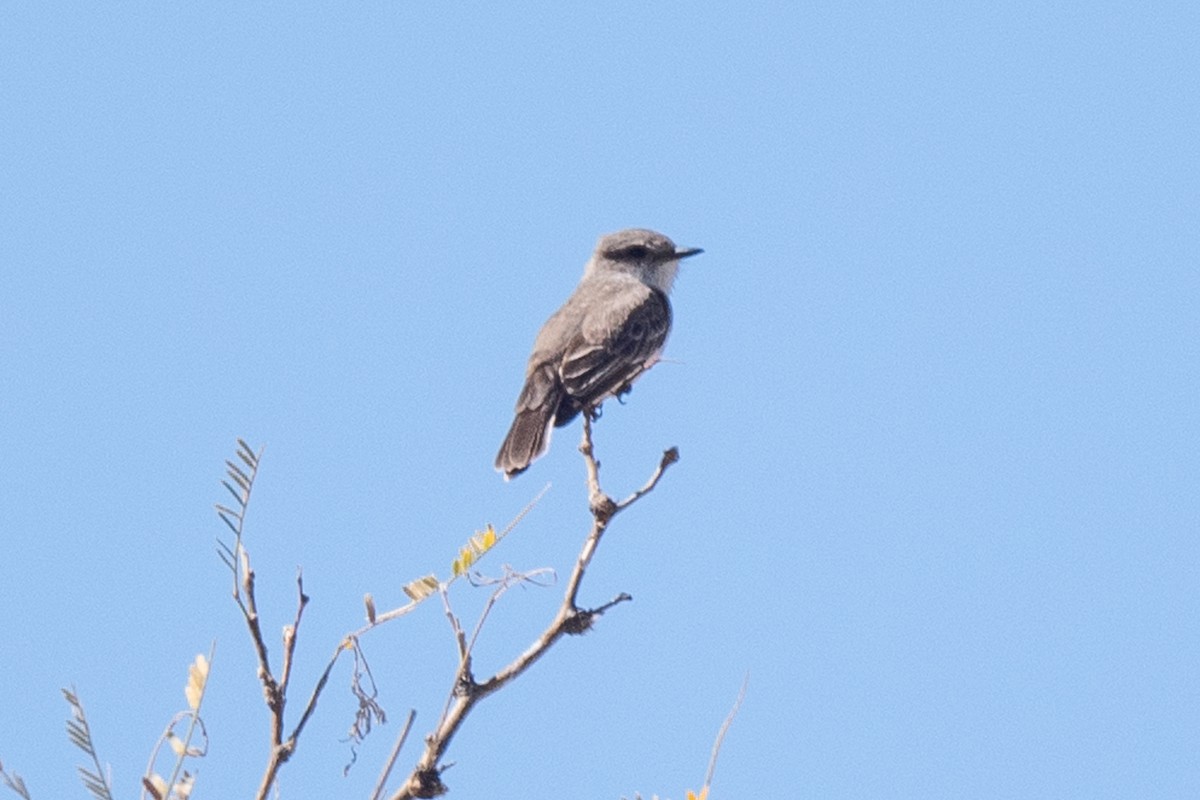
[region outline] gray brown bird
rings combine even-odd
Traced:
[[[602,237],[585,268],[582,279],[564,305],[549,318],[538,334],[527,366],[524,386],[516,403],[514,420],[496,458],[495,467],[508,479],[522,472],[547,449],[552,428],[567,425],[581,412],[594,413],[605,399],[626,393],[637,378],[658,360],[671,327],[671,312],[668,296],[677,272],[679,260],[703,252],[698,248],[679,249],[664,235],[646,229],[628,229]]]

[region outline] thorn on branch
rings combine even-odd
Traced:
[[[417,771],[411,776],[407,791],[413,798],[433,798],[445,794],[449,788],[441,781],[440,770],[435,767]]]
[[[593,625],[595,615],[593,611],[582,609],[576,609],[574,613],[565,620],[562,628],[564,632],[569,635],[580,635],[590,630]]]
[[[278,760],[280,764],[286,763],[294,753],[296,744],[295,739],[289,739],[279,745],[276,749]]]
[[[455,696],[464,697],[469,698],[477,693],[478,685],[469,669],[464,667],[456,681],[453,691]]]
[[[664,469],[668,466],[678,461],[680,457],[679,452],[677,447],[673,446],[666,450],[663,454],[661,465]]]
[[[598,523],[603,524],[607,523],[616,512],[618,507],[614,500],[606,494],[600,493],[595,493],[589,499],[589,510]]]
[[[563,623],[563,632],[569,635],[580,635],[590,630],[594,624],[596,618],[600,617],[609,609],[621,603],[631,601],[632,597],[627,593],[622,592],[612,600],[594,609],[577,609]]]

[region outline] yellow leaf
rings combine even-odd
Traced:
[[[173,733],[169,733],[168,736],[168,742],[171,748],[175,753],[177,755],[183,755],[185,748],[183,741]]]
[[[485,550],[489,549],[495,545],[496,541],[496,533],[493,527],[489,524],[486,528],[483,534],[483,541]]]
[[[463,572],[467,570],[474,564],[476,557],[474,553],[468,548],[464,548],[460,553],[459,560],[461,563]]]

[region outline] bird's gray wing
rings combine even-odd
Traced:
[[[559,371],[566,397],[555,422],[562,425],[582,409],[593,408],[610,396],[626,390],[639,375],[653,364],[666,341],[671,322],[671,310],[666,295],[657,289],[639,283],[614,294],[588,314],[563,353]]]

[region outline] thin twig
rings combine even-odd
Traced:
[[[291,675],[296,638],[304,611],[310,599],[304,591],[302,570],[297,569],[297,579],[298,603],[295,617],[292,625],[284,629],[284,649],[282,673],[279,683],[279,690],[282,700],[286,703],[286,693]]]
[[[525,583],[531,583],[538,586],[549,586],[554,577],[554,571],[550,568],[540,568],[525,572],[516,572],[507,567],[504,576],[496,581],[498,587],[490,596],[477,622],[467,646],[467,652],[473,653],[477,641],[487,619],[501,596],[513,586]],[[552,580],[542,584],[538,579],[545,575],[550,575]]]
[[[469,659],[469,654],[466,639],[466,635],[457,616],[452,609],[446,588],[447,584],[441,584],[439,593],[442,599],[444,612],[452,628],[457,648],[457,652],[460,664]]]
[[[658,467],[645,485],[617,504],[616,511],[620,511],[628,507],[655,488],[668,467],[677,462],[680,458],[678,448],[672,447],[664,451]]]
[[[744,679],[733,707],[723,722],[713,745],[702,793],[706,793],[711,784],[715,770],[717,759],[725,736],[739,711],[746,694],[749,676],[748,672]]]
[[[371,800],[378,800],[382,795],[385,789],[387,781],[410,732],[416,716],[416,710],[411,708],[407,718],[388,759],[383,768],[371,796]]]
[[[360,628],[349,635],[359,637],[378,626],[412,612],[426,598],[422,597],[418,599],[413,599],[404,605],[385,612],[376,612],[373,619],[369,616],[367,625]],[[547,483],[538,494],[524,507],[517,514],[503,529],[496,534],[496,544],[504,539],[543,498],[552,486]],[[460,576],[456,575],[448,579],[445,583],[449,585],[456,581]]]
[[[248,552],[239,541],[238,545],[244,564],[242,595],[244,599],[243,614],[258,659],[258,676],[263,686],[264,698],[272,717],[271,744],[277,746],[281,743],[283,724],[282,714],[283,710],[278,684],[271,670],[268,651],[263,634],[255,597],[255,572],[250,565]]]
[[[293,749],[298,738],[315,709],[319,697],[330,677],[333,668],[342,652],[353,649],[355,639],[345,639],[338,646],[333,656],[325,668],[313,689],[299,720],[288,738],[288,745]]]
[[[457,647],[458,663],[455,674],[455,680],[439,717],[438,727],[442,725],[449,714],[456,697],[461,696],[464,688],[474,682],[471,673],[471,658],[466,639],[465,633],[457,616],[452,610],[447,589],[447,584],[443,583],[439,587],[439,593],[442,599],[445,614],[451,626]]]

